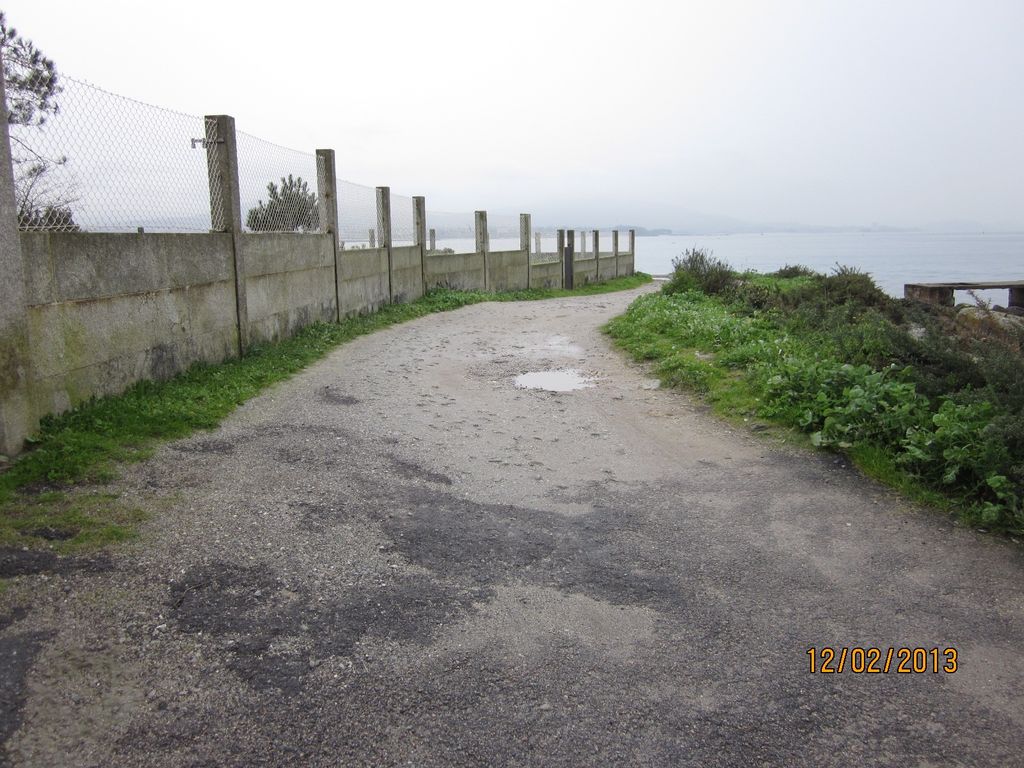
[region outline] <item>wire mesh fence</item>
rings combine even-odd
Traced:
[[[26,230],[131,232],[142,226],[148,231],[207,231],[210,227],[210,205],[206,153],[202,146],[205,129],[204,118],[158,107],[111,93],[82,81],[61,75],[55,110],[43,119],[9,124],[19,227]]]
[[[239,196],[243,227],[249,232],[318,232],[320,227],[316,182],[318,177],[316,154],[284,147],[238,130],[237,143]]]
[[[413,199],[404,195],[391,193],[391,213],[392,243],[396,245],[407,245],[415,242]]]
[[[218,135],[219,120],[166,109],[113,93],[72,77],[60,75],[54,101],[45,114],[18,109],[17,94],[7,94],[13,117],[9,125],[19,228],[26,230],[116,232],[204,232],[224,227],[224,203],[219,175],[228,171],[216,161],[217,149],[226,137]],[[318,155],[285,147],[239,130],[236,135],[239,198],[242,229],[251,232],[320,232],[326,223],[320,221],[319,198],[323,169]],[[380,244],[375,187],[337,179],[338,239],[348,248]],[[435,229],[437,250],[473,251],[475,236],[475,214],[427,211],[427,227]],[[391,199],[391,242],[400,245],[415,243],[413,198],[393,192]],[[488,220],[488,233],[492,250],[519,248],[519,217],[494,213]]]
[[[370,246],[370,234],[373,230],[374,246],[376,242],[377,213],[375,188],[343,180],[337,180],[337,197],[340,241],[346,243],[346,247]]]

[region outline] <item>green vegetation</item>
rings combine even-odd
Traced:
[[[955,506],[966,523],[1014,533],[1024,533],[1024,333],[997,322],[990,313],[967,323],[951,309],[890,299],[863,272],[839,266],[830,276],[791,266],[771,275],[737,274],[704,251],[687,251],[661,292],[639,298],[624,315],[609,323],[606,330],[636,358],[657,361],[657,372],[666,384],[687,386],[704,394],[722,414],[757,418],[807,434],[812,444],[847,454],[863,471],[919,499]]]
[[[87,492],[81,493],[54,491],[46,491],[27,495],[17,504],[10,502],[2,506],[2,520],[0,524],[0,546],[14,546],[37,545],[44,542],[60,552],[70,552],[97,547],[130,539],[134,534],[135,525],[146,517],[141,510],[127,505],[115,495],[101,492]]]
[[[650,281],[650,275],[638,274],[572,290],[538,289],[496,294],[438,290],[412,303],[387,305],[376,313],[354,317],[339,323],[311,325],[287,341],[254,349],[246,357],[215,365],[198,365],[165,382],[139,382],[122,395],[92,400],[64,414],[44,418],[38,434],[30,441],[32,448],[0,475],[0,546],[49,546],[66,551],[128,538],[140,515],[106,494],[63,493],[64,487],[76,482],[103,483],[113,478],[117,462],[139,461],[149,456],[156,442],[185,436],[199,429],[212,429],[238,406],[272,384],[284,380],[348,340],[394,324],[480,302],[530,300],[602,293],[634,288]]]
[[[252,232],[285,231],[314,232],[319,230],[320,224],[317,194],[309,189],[308,183],[300,177],[294,177],[290,174],[281,178],[280,187],[273,181],[267,184],[267,203],[260,199],[257,205],[249,210],[246,219],[246,225]]]

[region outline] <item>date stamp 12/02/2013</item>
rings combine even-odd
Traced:
[[[958,670],[959,654],[955,648],[895,647],[834,647],[826,646],[819,648],[812,647],[807,650],[810,674],[824,673],[886,674],[892,672],[902,674],[952,674]]]

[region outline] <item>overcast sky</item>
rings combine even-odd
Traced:
[[[2,4],[12,24],[55,60],[60,71],[122,94],[188,113],[231,113],[240,129],[297,149],[335,148],[340,178],[426,196],[429,207],[439,210],[533,211],[540,219],[569,218],[580,223],[679,226],[700,213],[766,223],[923,226],[967,220],[993,228],[1024,228],[1024,1],[909,1],[695,2],[452,2],[226,3],[179,0],[173,3],[10,0]]]

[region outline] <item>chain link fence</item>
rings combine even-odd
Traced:
[[[243,228],[250,232],[320,232],[320,221],[317,185],[317,159],[315,153],[299,151],[282,146],[241,131],[236,131],[239,197]]]
[[[415,243],[414,214],[413,201],[411,197],[391,192],[391,214],[392,244],[397,245],[408,245]]]
[[[62,75],[57,100],[60,109],[40,124],[9,124],[19,227],[26,230],[123,232],[138,230],[174,232],[209,231],[211,222],[206,153],[201,144],[206,134],[204,119],[113,94],[90,84]]]
[[[337,184],[337,192],[339,241],[345,243],[347,248],[371,246],[371,231],[374,246],[377,244],[376,229],[377,225],[376,192],[375,188],[338,179]]]
[[[217,175],[222,172],[207,149],[226,138],[218,135],[218,120],[170,110],[116,94],[66,75],[60,75],[55,110],[36,120],[9,124],[19,228],[24,230],[115,232],[205,232],[221,227],[224,212]],[[288,148],[241,131],[236,132],[241,225],[248,232],[320,232],[325,226],[320,220],[318,183],[324,170],[316,154]],[[375,187],[337,179],[338,239],[348,248],[380,245]],[[475,234],[475,214],[427,211],[427,228],[435,228],[437,248],[472,251]],[[392,242],[398,246],[415,242],[413,198],[391,193]],[[519,217],[497,214],[489,217],[488,228],[492,248],[519,248]]]

